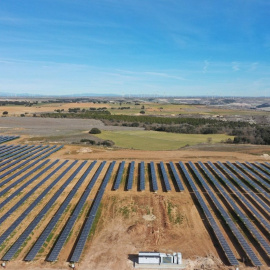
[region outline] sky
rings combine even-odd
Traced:
[[[88,93],[149,96],[153,95],[160,96],[270,96],[270,0],[203,0],[79,0],[9,0],[0,2],[0,92],[20,94],[67,95]]]

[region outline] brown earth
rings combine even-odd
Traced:
[[[190,161],[188,160],[197,161],[199,160],[204,161],[218,161],[227,161],[225,160],[234,161],[258,161],[262,162],[270,160],[270,158],[267,154],[263,156],[263,153],[270,151],[270,147],[265,146],[261,148],[257,147],[250,148],[247,153],[237,152],[213,151],[186,150],[168,151],[144,151],[140,150],[120,149],[116,149],[99,147],[95,147],[72,145],[65,145],[65,147],[55,154],[53,155],[62,158],[69,159],[112,160],[123,160],[152,161]]]

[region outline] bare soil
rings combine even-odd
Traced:
[[[262,155],[269,152],[270,151],[270,147],[265,146],[263,147],[251,147],[247,150],[241,152],[241,149],[239,152],[219,151],[211,151],[189,150],[165,151],[145,151],[139,150],[121,149],[117,149],[109,148],[78,145],[65,145],[63,149],[62,149],[53,155],[67,159],[72,159],[111,160],[120,160],[153,161],[187,161],[191,160],[212,161],[228,161],[226,160],[233,161],[261,161],[261,162],[270,160],[268,154]]]

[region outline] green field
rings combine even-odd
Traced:
[[[123,148],[133,149],[148,150],[174,150],[178,149],[187,145],[194,145],[208,142],[209,138],[211,138],[211,143],[218,143],[226,140],[229,138],[233,139],[233,136],[229,136],[222,134],[181,134],[171,133],[152,131],[102,131],[102,133],[97,135],[96,136],[102,139],[107,140],[111,140],[115,142],[115,146]]]

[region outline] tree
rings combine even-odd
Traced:
[[[8,115],[8,111],[4,111],[2,114],[5,116]]]
[[[100,134],[101,132],[102,131],[97,128],[93,128],[88,132],[91,134]]]

